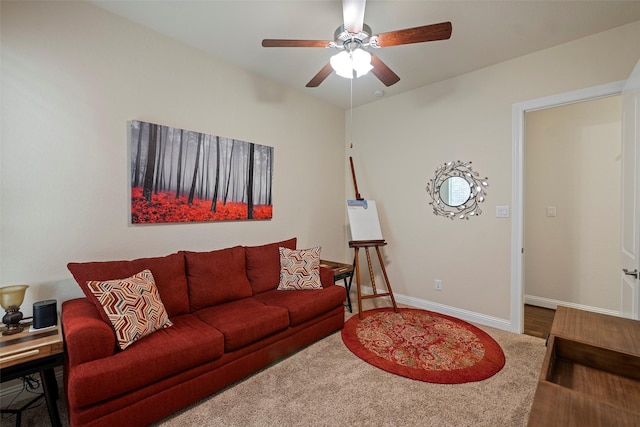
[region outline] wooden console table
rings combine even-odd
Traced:
[[[611,316],[559,306],[555,315],[529,420],[528,426],[561,426],[565,427],[608,426],[640,426],[640,321]]]

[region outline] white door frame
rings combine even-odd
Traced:
[[[512,106],[512,132],[513,137],[512,154],[512,220],[511,243],[511,299],[510,316],[511,332],[522,333],[524,329],[523,315],[524,307],[524,264],[524,156],[525,132],[525,113],[528,112],[621,94],[626,80],[612,83],[518,103]]]

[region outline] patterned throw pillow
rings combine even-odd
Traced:
[[[309,249],[295,250],[279,247],[280,259],[280,281],[277,290],[298,290],[321,289],[320,272],[319,266],[320,262],[320,246]]]
[[[169,319],[156,287],[154,278],[150,270],[145,270],[133,276],[125,279],[105,281],[87,281],[87,287],[99,301],[108,317],[116,334],[118,345],[122,351],[136,341],[156,331],[173,325]]]

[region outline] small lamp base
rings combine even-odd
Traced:
[[[6,312],[1,321],[6,325],[6,330],[3,331],[2,335],[9,335],[16,334],[23,331],[24,327],[20,323],[24,315],[19,311],[19,307],[11,306]]]
[[[24,326],[20,324],[13,324],[11,325],[6,325],[6,328],[3,328],[2,335],[11,335],[19,333],[23,331],[24,330]]]

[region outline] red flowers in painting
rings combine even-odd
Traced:
[[[131,219],[133,224],[157,223],[222,221],[231,220],[246,220],[248,216],[248,208],[247,203],[229,202],[224,205],[222,201],[217,201],[216,212],[211,211],[211,200],[194,199],[190,206],[186,195],[176,198],[175,192],[162,192],[154,195],[151,203],[147,202],[142,193],[142,187],[132,188],[131,209]],[[253,205],[253,219],[270,219],[272,215],[272,205]]]

